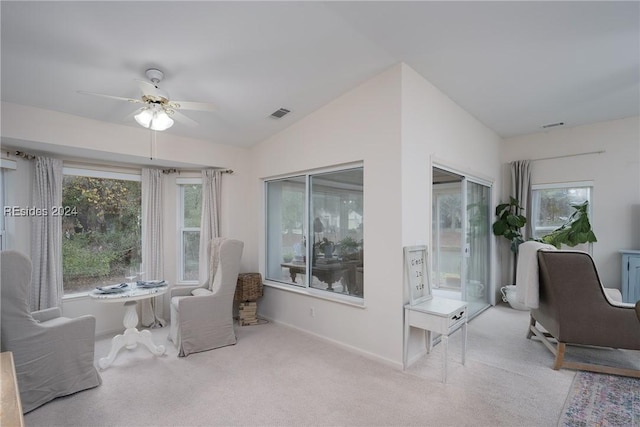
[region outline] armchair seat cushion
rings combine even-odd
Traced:
[[[213,292],[207,289],[203,288],[200,288],[196,289],[191,292],[192,296],[201,296],[212,295],[213,293]]]

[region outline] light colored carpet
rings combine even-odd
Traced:
[[[441,346],[436,346],[431,354],[422,358],[404,372],[345,350],[308,334],[277,324],[237,327],[238,343],[232,346],[178,358],[176,348],[166,340],[168,328],[152,330],[155,342],[167,345],[167,355],[155,358],[141,344],[134,350],[122,350],[111,367],[101,372],[103,384],[96,388],[50,402],[25,416],[26,426],[148,426],[261,425],[447,426],[546,426],[557,425],[575,373],[568,370],[555,371],[551,370],[552,356],[540,342],[525,339],[529,314],[500,305],[484,312],[469,324],[466,366],[460,364],[460,333],[454,333],[449,340],[449,365],[448,384],[441,384]],[[96,342],[96,360],[109,352],[110,338]]]

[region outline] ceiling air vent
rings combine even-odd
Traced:
[[[270,116],[276,118],[280,119],[281,118],[287,114],[290,113],[290,110],[283,108],[281,108],[271,114]]]
[[[553,123],[544,125],[541,127],[545,129],[562,126],[564,125],[564,122],[556,122],[558,123]]]

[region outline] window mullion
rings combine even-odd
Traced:
[[[312,279],[311,270],[312,272],[313,249],[314,250],[313,246],[314,242],[312,234],[312,229],[310,217],[312,210],[311,177],[308,173],[305,177],[305,212],[303,230],[306,240],[306,264],[305,287],[309,289]]]

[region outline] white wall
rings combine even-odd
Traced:
[[[312,297],[304,294],[268,287],[259,304],[260,313],[269,318],[310,332],[392,363],[401,362],[402,340],[402,278],[400,148],[400,67],[396,67],[374,78],[337,99],[252,149],[254,169],[254,214],[253,221],[262,225],[261,179],[294,172],[354,162],[364,162],[364,240],[366,255],[364,274],[365,288],[365,308],[359,307]],[[310,316],[310,307],[315,309],[315,317]]]
[[[111,124],[56,112],[2,102],[2,145],[21,149],[21,144],[27,147],[38,147],[39,151],[51,153],[60,158],[77,157],[87,159],[103,160],[117,155],[133,166],[137,165],[149,156],[150,131],[140,128]],[[246,205],[245,191],[249,186],[248,150],[213,142],[179,137],[164,132],[157,134],[156,160],[152,164],[159,166],[174,161],[207,167],[220,167],[233,169],[235,173],[223,175],[222,194],[221,235],[244,240],[245,246],[241,271],[257,271],[256,234],[247,226],[252,216]],[[122,311],[110,304],[98,304],[87,297],[65,299],[63,306],[64,314],[70,316],[85,314],[95,314],[97,322],[97,333],[101,334],[122,329]],[[174,284],[177,278],[176,263],[176,212],[175,175],[168,175],[165,179],[167,190],[165,201],[167,220],[165,227],[164,253],[165,259],[165,278]],[[11,181],[12,202],[20,206],[29,206],[31,202],[31,162],[18,158],[18,169],[12,173],[16,178]],[[15,219],[16,232],[12,239],[12,247],[26,253],[30,252],[30,226],[28,218]],[[168,300],[164,303],[168,310]],[[30,148],[23,148],[28,153]]]
[[[495,183],[492,195],[494,205],[499,196],[500,180],[500,167],[499,154],[501,138],[497,134],[470,115],[407,65],[402,65],[402,205],[403,209],[402,234],[402,246],[426,244],[431,248],[432,159],[438,161],[440,165],[448,166],[465,173]],[[409,350],[410,359],[424,349],[424,338],[419,330],[413,330]],[[494,262],[492,266],[492,276],[496,278],[500,265]],[[499,287],[493,278],[489,290],[495,293]],[[408,302],[409,298],[408,292],[405,288],[404,302]],[[491,256],[491,260],[496,260],[497,256]]]
[[[397,365],[402,364],[403,306],[409,299],[403,281],[402,246],[430,243],[431,191],[431,154],[478,175],[499,181],[499,137],[468,114],[406,65],[400,64],[351,91],[256,147],[252,151],[258,184],[262,178],[360,160],[364,160],[365,176],[365,308],[358,308],[268,286],[259,305],[261,314],[280,322],[294,326]],[[309,315],[309,307],[315,307],[315,318]]]
[[[493,131],[470,115],[407,65],[402,66],[402,175],[403,197],[403,245],[431,244],[431,212],[432,160],[460,171],[494,183],[495,187],[500,188],[500,163],[499,159],[501,138]],[[498,200],[499,192],[494,190],[493,195],[494,201]]]
[[[621,274],[621,262],[620,249],[640,249],[640,118],[635,117],[590,125],[533,134],[504,140],[502,144],[502,162],[507,163],[514,160],[545,158],[605,150],[605,153],[536,161],[532,165],[532,182],[536,184],[593,180],[594,184],[591,223],[598,240],[593,246],[593,255],[603,283],[608,286],[620,288]]]

